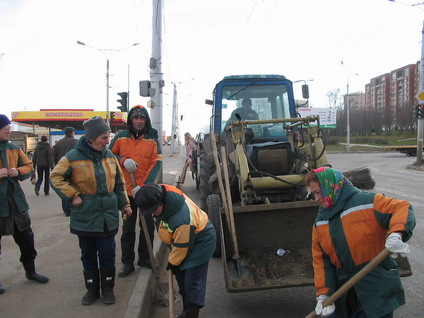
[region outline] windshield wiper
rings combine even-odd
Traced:
[[[225,99],[230,100],[235,96],[249,87],[257,83],[259,81],[253,81],[253,82],[237,91],[233,94],[227,98]]]

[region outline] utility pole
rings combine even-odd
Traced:
[[[172,114],[172,118],[171,141],[171,147],[170,156],[173,156],[175,150],[176,144],[176,138],[173,138],[176,136],[177,132],[177,118],[178,114],[177,109],[177,92],[176,83],[173,83],[173,89],[174,87],[173,96]]]
[[[89,48],[94,49],[104,54],[106,58],[106,120],[109,125],[110,123],[110,113],[109,108],[110,110],[109,101],[109,91],[110,87],[109,83],[110,71],[110,65],[109,60],[111,56],[115,53],[125,50],[133,46],[139,45],[139,43],[135,43],[130,46],[120,49],[103,49],[92,46],[80,41],[77,41],[77,44],[89,47]]]
[[[131,108],[130,101],[130,64],[128,64],[127,79],[127,114]]]
[[[151,102],[151,115],[152,125],[158,132],[159,142],[163,143],[163,135],[162,137],[163,129],[162,121],[163,115],[163,94],[162,89],[164,85],[162,69],[162,26],[163,4],[163,0],[153,0],[152,35],[152,56],[150,60]],[[157,179],[158,183],[162,183],[162,170]]]
[[[346,103],[347,119],[346,132],[347,136],[346,141],[346,151],[349,152],[350,152],[350,105],[349,86],[349,79],[348,77],[347,86]]]
[[[423,151],[422,153],[423,145],[423,119],[418,117],[417,122],[417,159],[416,164],[421,166],[422,162],[422,157]],[[419,91],[422,92],[424,91],[424,24],[423,22],[422,37],[421,57],[420,64],[420,72]],[[423,101],[419,104],[423,105]]]

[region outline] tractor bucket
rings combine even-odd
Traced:
[[[313,201],[300,201],[295,202],[265,204],[246,206],[234,206],[234,219],[240,258],[232,259],[233,252],[225,217],[221,217],[222,223],[221,230],[222,258],[224,266],[227,291],[236,292],[313,285],[313,272],[311,252],[312,228],[319,206]]]

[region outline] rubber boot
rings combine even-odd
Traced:
[[[87,290],[86,294],[83,296],[82,300],[82,304],[85,305],[89,305],[93,304],[96,300],[100,298],[100,291],[99,270],[97,269],[93,270],[88,270],[83,272],[84,276],[85,285]]]
[[[100,271],[101,283],[102,296],[102,300],[104,304],[114,304],[115,302],[115,296],[113,291],[115,278],[115,269],[101,269]]]
[[[26,278],[29,280],[34,280],[40,283],[46,284],[49,280],[49,278],[41,274],[35,272],[35,260],[33,259],[30,260],[27,260],[23,262],[23,264],[26,274]]]
[[[199,311],[198,307],[197,309],[186,308],[185,311],[186,313],[185,318],[198,318],[199,316]]]
[[[2,294],[6,291],[5,290],[3,287],[1,283],[0,284],[0,294]]]
[[[173,318],[186,318],[186,313],[184,308],[183,312],[182,312],[178,315]]]
[[[182,297],[183,307],[183,311],[179,314],[174,317],[175,318],[186,318],[186,303],[184,297]]]

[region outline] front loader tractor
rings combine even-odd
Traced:
[[[309,285],[313,283],[313,272],[311,260],[311,228],[319,207],[314,201],[309,200],[304,178],[308,171],[328,164],[322,139],[318,116],[302,118],[297,114],[292,82],[281,75],[227,76],[215,86],[213,100],[206,101],[213,106],[209,133],[198,135],[198,173],[202,207],[208,214],[217,231],[217,244],[214,256],[222,256],[225,272],[227,290],[233,292]],[[309,98],[307,85],[302,86],[303,98]]]

